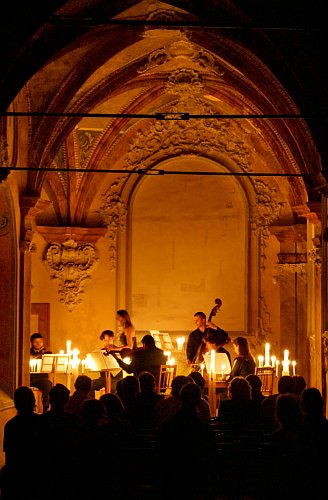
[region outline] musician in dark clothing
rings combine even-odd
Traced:
[[[114,350],[120,349],[114,343],[114,338],[115,336],[113,330],[104,330],[100,335],[99,339],[103,341],[105,345],[101,349],[104,353],[109,354],[111,350],[116,349]],[[101,371],[98,378],[92,380],[92,384],[91,393],[93,396],[94,391],[98,391],[101,389],[106,387],[106,379],[105,372]],[[116,389],[117,382],[122,379],[122,372],[120,371],[117,375],[110,374],[111,380],[111,392],[115,393]]]
[[[132,360],[130,364],[123,362],[115,353],[111,352],[111,354],[117,361],[120,367],[128,373],[137,376],[144,371],[148,371],[154,375],[157,383],[158,383],[160,367],[161,365],[165,365],[167,360],[163,350],[156,347],[154,338],[148,334],[142,338],[141,342],[143,347],[131,352],[130,356]]]
[[[30,387],[34,387],[40,389],[42,392],[43,412],[47,411],[49,407],[49,392],[52,386],[52,382],[50,381],[47,373],[30,373]],[[47,350],[44,346],[44,341],[42,335],[39,333],[33,333],[30,338],[31,345],[30,352],[30,359],[42,359],[43,354],[51,354],[51,351]]]
[[[203,355],[206,349],[206,340],[209,335],[214,333],[218,334],[225,339],[224,343],[228,342],[229,337],[227,333],[212,322],[206,323],[206,316],[204,312],[195,312],[194,319],[197,329],[190,333],[188,338],[187,345],[187,364],[200,364],[203,360]]]

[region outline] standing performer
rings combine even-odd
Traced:
[[[137,347],[136,332],[131,320],[129,314],[126,310],[122,309],[117,311],[116,316],[116,320],[118,324],[121,328],[122,332],[120,335],[120,341],[122,345],[128,347],[132,349],[136,349]]]

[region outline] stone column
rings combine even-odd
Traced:
[[[310,369],[309,356],[310,358],[309,345],[307,334],[307,310],[306,277],[306,264],[307,260],[306,249],[306,224],[291,226],[276,226],[270,228],[271,233],[275,235],[280,243],[280,251],[278,255],[278,259],[277,270],[279,279],[280,293],[280,308],[281,312],[280,325],[280,346],[281,354],[285,348],[290,351],[290,359],[297,361],[297,365],[296,373],[303,376],[309,382]]]
[[[19,283],[19,311],[18,350],[17,356],[18,362],[17,385],[29,385],[29,370],[30,328],[31,286],[31,253],[33,249],[32,243],[35,215],[49,206],[50,202],[42,200],[38,197],[30,197],[26,196],[20,198],[21,220],[20,242],[19,246],[20,250]]]

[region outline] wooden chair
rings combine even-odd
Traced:
[[[256,375],[261,379],[262,383],[261,391],[264,396],[268,396],[272,394],[273,390],[274,377],[275,373],[275,368],[273,367],[256,367],[255,372]]]
[[[176,375],[177,369],[177,365],[161,365],[160,368],[159,376],[158,393],[166,395],[169,395],[171,391],[172,381]]]

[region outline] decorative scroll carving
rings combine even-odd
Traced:
[[[9,221],[7,217],[3,215],[0,215],[0,236],[1,236],[8,233],[9,227]]]
[[[326,331],[322,334],[323,344],[324,362],[324,366],[326,373],[328,370],[328,331]]]
[[[76,129],[75,131],[78,153],[78,164],[80,168],[84,168],[86,165],[89,156],[91,152],[94,148],[95,143],[97,139],[101,133],[100,131],[88,130],[84,130]]]
[[[315,334],[312,333],[312,334],[308,336],[309,346],[310,359],[311,363],[314,362],[316,355],[315,357],[316,352],[315,343]]]
[[[196,69],[206,69],[207,72],[213,72],[218,76],[224,75],[224,71],[220,67],[217,59],[208,51],[195,45],[189,41],[186,34],[181,34],[181,39],[172,43],[168,46],[157,50],[151,53],[148,58],[148,63],[138,71],[141,73],[147,72],[156,67],[167,64],[171,67],[181,68],[182,66],[187,67],[193,66]],[[152,36],[152,31],[149,35]]]
[[[262,344],[269,339],[268,338],[272,336],[272,331],[270,325],[270,314],[267,305],[263,296],[259,296],[259,308],[258,325],[258,329],[256,333],[256,338],[259,345],[263,345]]]
[[[204,88],[202,81],[202,77],[199,72],[188,68],[182,68],[171,73],[166,84],[166,92],[170,94],[178,95],[180,99],[184,101],[194,97],[202,92]]]
[[[89,243],[83,243],[79,244],[72,239],[68,239],[62,243],[52,243],[48,248],[44,259],[50,268],[52,269],[51,278],[59,280],[59,288],[60,302],[64,303],[69,311],[72,311],[74,306],[80,303],[82,299],[81,295],[83,292],[84,281],[90,279],[90,272],[98,260],[96,251],[93,245]]]
[[[277,201],[277,188],[270,186],[260,179],[254,179],[253,183],[256,195],[256,206],[252,207],[251,220],[251,230],[255,231],[259,230],[260,265],[260,269],[264,270],[266,266],[266,249],[268,245],[268,239],[270,236],[269,226],[273,221],[279,217],[282,208],[285,202]]]
[[[8,145],[6,139],[1,134],[0,139],[0,166],[3,167],[7,167],[8,165]]]
[[[63,171],[63,170],[66,166],[66,153],[65,148],[63,145],[57,152],[56,157],[55,155],[54,161],[55,167],[59,169],[58,174],[58,176],[63,187],[64,192],[67,197],[68,189],[68,173]]]
[[[226,154],[244,171],[250,171],[250,155],[249,151],[234,129],[232,121],[228,120],[202,120],[179,121],[161,120],[156,121],[148,130],[139,130],[127,156],[127,161],[131,168],[146,167],[152,164],[160,161],[168,157],[193,154],[207,156],[214,151]]]
[[[127,210],[124,202],[121,198],[121,194],[120,193],[127,179],[125,176],[125,178],[121,177],[116,180],[102,196],[102,204],[98,212],[101,214],[103,222],[104,222],[108,229],[108,234],[110,242],[109,251],[110,270],[116,269],[117,261],[117,234],[120,229],[122,231],[125,225]]]
[[[281,277],[288,274],[298,274],[304,277],[306,276],[306,263],[284,263],[282,264],[280,263],[275,265],[275,273],[276,275]]]

